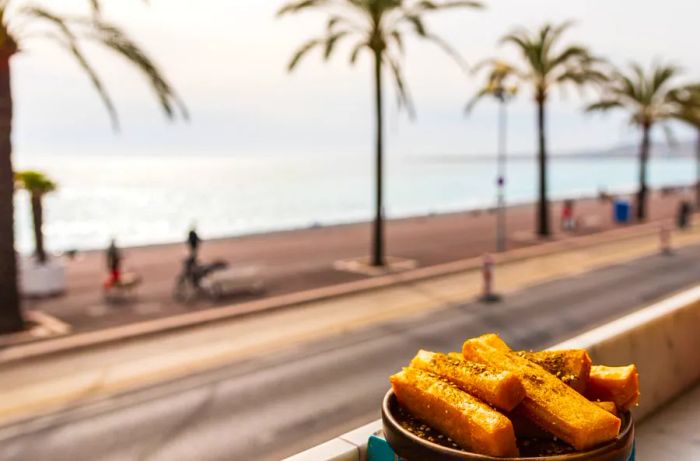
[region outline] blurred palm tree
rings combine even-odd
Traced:
[[[410,33],[437,44],[451,56],[459,61],[459,56],[439,37],[428,31],[423,18],[424,14],[450,8],[481,8],[481,3],[477,1],[383,0],[296,0],[279,9],[278,16],[310,10],[322,10],[328,13],[326,32],[322,37],[310,40],[301,46],[290,61],[288,68],[291,72],[306,54],[319,47],[327,61],[339,44],[346,39],[353,39],[349,60],[352,65],[356,62],[361,52],[368,51],[372,56],[374,68],[376,130],[376,183],[375,214],[372,237],[371,265],[380,266],[385,264],[384,246],[383,179],[383,70],[385,65],[393,77],[397,93],[398,104],[413,115],[413,105],[405,83],[401,59],[403,55],[405,37]]]
[[[466,112],[471,112],[478,102],[487,97],[495,98],[500,103],[506,102],[517,94],[518,90],[517,74],[517,70],[505,61],[493,59],[485,61],[475,66],[474,71],[478,72],[485,68],[487,70],[484,84],[468,103],[466,107]]]
[[[614,70],[603,90],[600,100],[588,106],[586,111],[606,111],[614,109],[622,109],[630,113],[630,123],[641,130],[642,137],[639,156],[639,183],[636,201],[636,216],[638,220],[645,220],[647,213],[647,199],[648,191],[647,178],[648,160],[650,152],[652,131],[657,126],[662,126],[670,136],[670,127],[665,123],[680,117],[683,105],[678,101],[678,92],[681,88],[674,83],[681,72],[677,66],[654,63],[647,72],[638,64],[630,64],[628,71]]]
[[[522,62],[518,65],[511,63],[506,63],[509,69],[509,73],[517,77],[523,85],[532,87],[537,110],[538,136],[538,186],[537,231],[538,235],[545,237],[551,234],[547,185],[546,107],[551,90],[556,87],[566,84],[581,86],[588,83],[602,81],[606,76],[597,68],[601,60],[593,56],[588,49],[580,45],[568,45],[564,43],[562,36],[571,27],[572,23],[568,22],[559,25],[546,24],[535,32],[520,27],[502,38],[501,43],[514,46],[520,54]]]
[[[40,172],[30,170],[15,172],[16,188],[27,190],[30,196],[35,242],[35,256],[40,264],[46,263],[47,259],[44,246],[43,229],[43,197],[57,188],[56,183]]]
[[[186,117],[186,112],[180,100],[151,59],[141,49],[122,29],[104,20],[101,13],[101,1],[89,0],[90,15],[82,16],[63,16],[30,1],[16,0],[0,0],[0,333],[20,330],[24,327],[17,284],[17,265],[14,245],[13,222],[13,195],[15,183],[12,162],[11,134],[13,115],[13,103],[11,89],[11,59],[14,55],[31,47],[33,43],[44,41],[53,43],[68,53],[86,74],[105,105],[114,127],[118,128],[118,120],[114,105],[101,80],[83,51],[83,44],[95,43],[124,58],[146,77],[167,117],[172,119],[178,110]]]
[[[470,112],[479,101],[486,97],[494,98],[499,103],[498,126],[498,158],[497,199],[498,206],[497,225],[497,251],[501,252],[506,250],[505,189],[506,152],[507,138],[507,104],[518,92],[517,80],[513,68],[504,61],[496,60],[488,60],[476,66],[475,71],[479,71],[484,67],[488,68],[485,83],[469,102],[465,111]]]
[[[677,117],[681,120],[695,128],[697,132],[696,151],[696,194],[695,203],[696,209],[700,210],[700,84],[687,85],[672,93],[672,98],[679,104]]]

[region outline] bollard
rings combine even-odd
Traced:
[[[659,241],[660,253],[667,256],[672,255],[671,240],[671,233],[669,227],[666,225],[661,225],[660,230],[659,236],[660,240]]]
[[[492,303],[501,301],[501,296],[493,292],[493,268],[494,264],[493,259],[490,254],[486,254],[483,256],[482,267],[482,295],[479,299],[481,302]]]

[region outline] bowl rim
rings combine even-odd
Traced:
[[[391,404],[394,400],[398,406],[398,401],[392,389],[389,389],[384,398],[382,404],[382,415],[383,425],[389,423],[393,429],[401,433],[404,437],[425,448],[441,451],[453,456],[460,457],[468,455],[470,460],[497,461],[535,461],[544,459],[548,461],[574,461],[586,458],[587,460],[592,455],[602,455],[630,436],[633,432],[634,424],[632,416],[629,411],[622,412],[618,417],[622,420],[622,424],[620,432],[614,439],[605,444],[584,452],[577,452],[558,455],[551,455],[544,457],[494,457],[455,449],[434,443],[417,436],[404,428],[397,420],[391,410]]]

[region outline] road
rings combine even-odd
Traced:
[[[282,353],[237,363],[213,371],[58,412],[0,429],[0,460],[22,461],[135,460],[271,460],[278,459],[377,418],[381,397],[388,387],[387,377],[406,363],[418,348],[447,351],[458,349],[464,338],[495,330],[516,348],[544,347],[700,281],[700,246],[685,248],[672,256],[654,256],[530,288],[508,297],[503,303],[490,305],[473,303],[451,306],[437,312],[390,322],[317,342],[294,347]]]

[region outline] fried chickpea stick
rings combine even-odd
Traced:
[[[518,354],[527,359],[536,363],[549,372],[560,378],[566,384],[570,386],[580,393],[584,393],[588,383],[592,362],[590,357],[586,351],[582,349],[573,349],[571,350],[547,351],[519,351]],[[510,351],[510,347],[500,338],[494,334],[486,334],[481,337],[487,343],[493,347],[501,350]]]
[[[461,354],[457,357],[449,355],[420,350],[411,362],[410,366],[433,373],[451,382],[461,389],[489,404],[503,410],[510,411],[521,402],[525,394],[524,388],[517,377],[512,373],[502,370],[497,370],[482,364],[464,360]]]
[[[591,359],[586,350],[580,349],[573,349],[571,350],[545,351],[532,352],[524,351],[517,352],[519,355],[539,365],[546,370],[559,378],[565,383],[581,394],[585,392],[589,379],[592,363]]]
[[[616,405],[614,402],[610,401],[593,401],[593,403],[612,414],[616,416],[619,416],[618,410]]]
[[[619,409],[628,410],[636,404],[640,395],[638,373],[637,369],[635,365],[631,365],[619,367],[611,367],[598,365],[592,367],[586,395],[590,400],[613,401]]]
[[[498,457],[507,457],[518,456],[512,424],[506,417],[471,395],[433,374],[419,369],[409,367],[390,377],[393,390],[400,404],[416,417],[449,437],[465,449],[481,454]]]
[[[522,356],[538,364],[570,386],[590,399],[613,402],[620,410],[628,410],[636,404],[640,395],[638,373],[635,365],[616,367],[611,367],[599,365],[592,366],[585,350],[563,350],[561,351],[524,352],[517,352]]]
[[[520,356],[515,352],[494,347],[490,344],[492,339],[475,338],[466,341],[463,346],[463,356],[467,359],[512,372],[518,376],[525,389],[526,395],[518,409],[538,426],[568,443],[578,450],[585,450],[613,439],[617,436],[621,423],[620,419],[595,405],[540,366]]]
[[[516,408],[515,410],[504,414],[511,420],[517,438],[546,438],[552,436],[539,427],[523,414],[520,408]],[[594,402],[593,403],[603,409],[616,416],[618,416],[617,408],[614,402]]]

